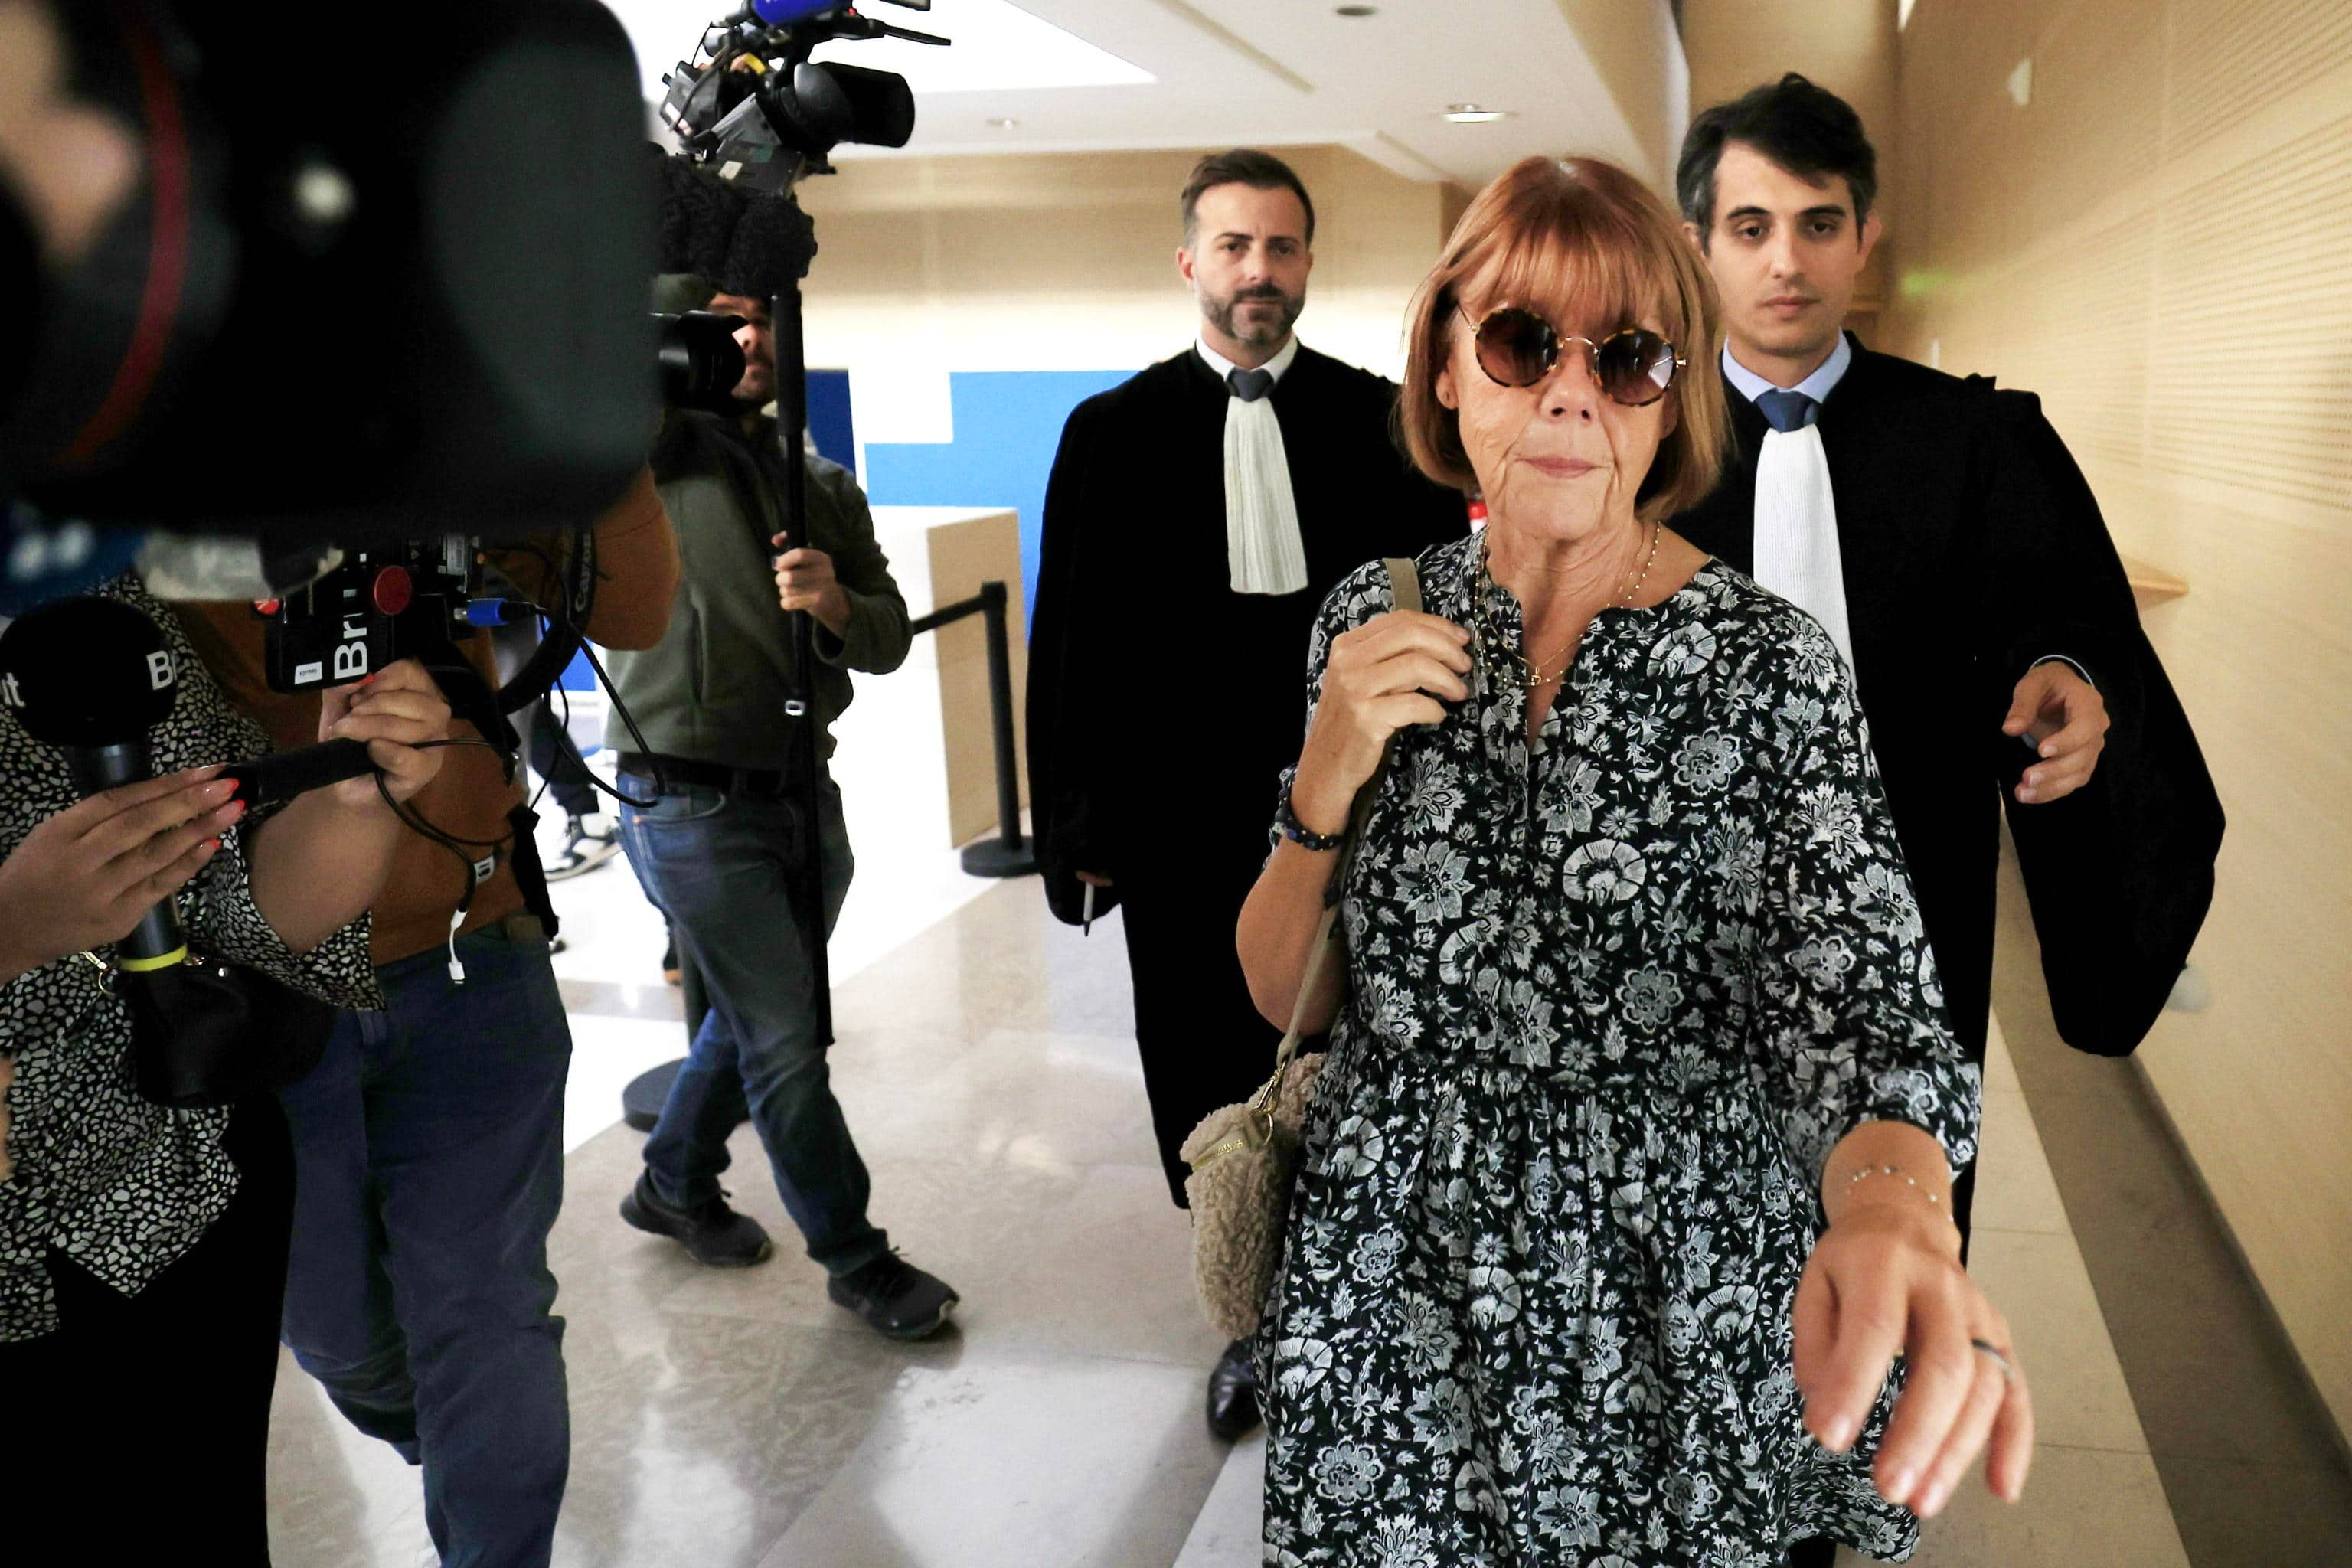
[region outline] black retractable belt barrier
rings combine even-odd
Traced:
[[[977,597],[935,610],[911,623],[915,633],[932,631],[977,613],[985,616],[991,707],[1000,826],[999,837],[966,847],[961,853],[962,868],[971,875],[1005,879],[1034,874],[1038,870],[1035,856],[1022,832],[1009,654],[1009,589],[1003,581],[983,582]]]

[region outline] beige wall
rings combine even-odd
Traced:
[[[1886,331],[1894,351],[2036,391],[2088,474],[2121,549],[2188,580],[2188,597],[2147,610],[2145,623],[2194,721],[2231,818],[2216,901],[2194,959],[2213,993],[2209,1008],[2164,1016],[2138,1058],[2342,1429],[2352,1434],[2352,5],[2321,0],[1920,0],[1901,39],[1891,241],[1897,279]],[[2031,58],[2031,100],[2021,108],[2005,84]]]
[[[817,222],[820,251],[806,289],[807,350],[811,364],[850,368],[861,440],[947,440],[949,370],[1086,370],[1138,368],[1181,350],[1197,331],[1197,313],[1173,264],[1181,236],[1177,196],[1199,152],[861,160],[803,187],[802,199]],[[1444,239],[1447,187],[1404,180],[1343,148],[1283,148],[1315,199],[1318,226],[1302,339],[1321,350],[1390,375],[1401,369],[1402,307]]]
[[[1665,0],[1555,0],[1623,118],[1646,166],[1633,171],[1671,202],[1674,169],[1689,111],[1691,85],[1685,53],[1678,44],[1674,16]]]

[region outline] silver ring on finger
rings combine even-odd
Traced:
[[[2015,1371],[2008,1352],[1988,1341],[1979,1338],[1971,1338],[1971,1348],[1990,1358],[2000,1370],[2005,1383],[2014,1384]]]

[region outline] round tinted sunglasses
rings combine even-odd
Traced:
[[[1646,406],[1664,395],[1678,369],[1687,363],[1666,339],[1644,329],[1626,328],[1598,341],[1559,333],[1542,315],[1523,307],[1500,307],[1475,322],[1459,304],[1456,311],[1474,326],[1476,358],[1482,369],[1495,383],[1510,387],[1528,387],[1546,380],[1558,363],[1563,342],[1583,344],[1595,383],[1614,401],[1629,406]]]

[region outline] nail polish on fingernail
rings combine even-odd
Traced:
[[[1887,1488],[1885,1494],[1890,1500],[1908,1508],[1914,1500],[1913,1493],[1916,1479],[1916,1472],[1908,1468],[1897,1470]]]
[[[1948,1487],[1937,1484],[1928,1490],[1916,1511],[1923,1517],[1931,1517],[1940,1512],[1948,1494]]]
[[[217,837],[213,837],[206,840],[204,847],[208,853],[218,851],[222,847],[222,840]]]

